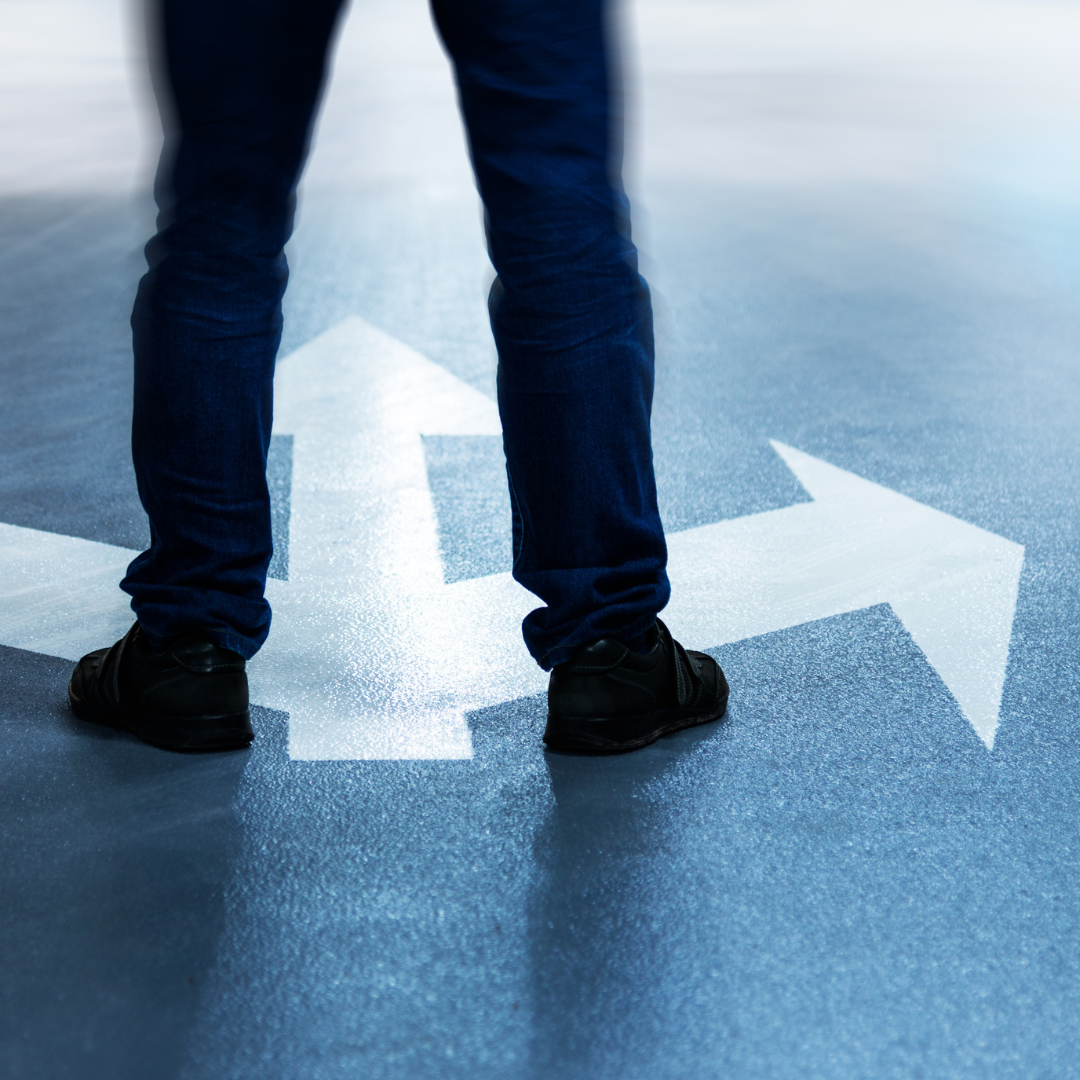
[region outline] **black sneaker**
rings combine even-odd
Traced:
[[[579,647],[568,662],[556,666],[551,672],[548,695],[548,721],[543,741],[552,749],[604,753],[623,752],[646,746],[665,734],[718,719],[726,712],[729,688],[719,664],[706,654],[684,650],[659,619],[650,632],[653,641],[648,651],[637,653],[610,637]]]
[[[72,710],[80,719],[128,731],[153,745],[170,750],[223,750],[247,747],[253,739],[248,710],[248,690],[244,659],[239,654],[217,646],[193,633],[180,638],[156,656],[137,621],[126,635],[110,648],[89,653],[78,662],[68,687]]]

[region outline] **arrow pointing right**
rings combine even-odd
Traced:
[[[669,535],[672,601],[665,617],[682,639],[711,647],[887,602],[929,660],[986,746],[993,747],[1006,669],[1024,547],[780,443],[771,442],[814,501]]]

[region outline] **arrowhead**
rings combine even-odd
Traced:
[[[0,524],[0,644],[74,660],[91,650],[113,642],[127,631],[133,619],[127,597],[116,586],[136,552],[100,543],[7,524]]]
[[[993,748],[1024,554],[1024,547],[775,441],[775,449],[823,511],[843,527],[836,538],[849,580],[856,584],[870,577],[881,578],[888,602],[959,704],[961,710],[988,748]]]
[[[399,340],[358,317],[348,317],[289,355],[280,365],[275,376],[275,430],[291,433],[307,429],[317,436],[329,436],[329,442],[372,428],[402,438],[417,435],[501,435],[501,426],[495,402]]]

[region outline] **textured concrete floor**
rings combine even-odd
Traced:
[[[643,0],[631,10],[629,177],[658,326],[656,457],[664,519],[672,532],[795,506],[811,498],[769,445],[772,438],[1025,547],[996,734],[989,749],[890,604],[879,603],[737,642],[687,641],[715,652],[734,686],[729,720],[615,760],[588,760],[542,753],[543,697],[529,696],[469,712],[471,760],[297,760],[288,754],[289,715],[258,707],[252,751],[209,758],[176,757],[72,720],[64,701],[70,662],[0,643],[1,1073],[16,1078],[688,1078],[1064,1078],[1080,1075],[1080,592],[1080,196],[1080,9],[1068,3],[740,3]],[[155,136],[131,23],[113,3],[1,0],[0,18],[0,522],[135,549],[147,533],[127,455],[130,385],[127,316],[152,215],[146,192]],[[356,315],[490,395],[495,359],[483,307],[490,274],[448,74],[419,0],[359,0],[347,25],[301,203],[282,357]],[[445,581],[463,583],[507,570],[508,517],[497,436],[431,434],[422,443]],[[279,531],[287,520],[290,446],[280,443],[275,470]]]

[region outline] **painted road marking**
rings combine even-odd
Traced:
[[[421,436],[499,434],[495,403],[405,345],[357,318],[350,318],[300,349],[278,367],[275,432],[294,436],[289,581],[268,581],[275,626],[267,644],[250,665],[252,700],[290,713],[289,754],[294,759],[468,759],[472,752],[466,712],[543,691],[546,677],[530,660],[520,641],[520,622],[537,601],[505,573],[445,585]],[[773,444],[814,501],[669,535],[673,600],[665,616],[681,638],[697,647],[712,647],[881,603],[890,604],[988,748],[995,738],[1024,547],[779,443]],[[121,635],[131,620],[125,597],[115,586],[133,552],[106,545],[0,524],[0,643],[72,659]]]
[[[988,748],[993,748],[1024,554],[1024,547],[775,441],[773,445],[814,501],[693,529],[669,536],[672,601],[664,618],[689,640],[723,644],[888,602],[957,701],[963,713]]]

